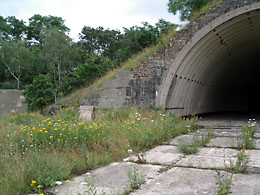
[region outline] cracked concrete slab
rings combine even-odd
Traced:
[[[104,192],[107,194],[111,194],[115,195],[120,194],[124,191],[124,189],[128,187],[128,171],[132,171],[133,167],[137,168],[140,176],[144,176],[144,179],[152,179],[157,175],[159,170],[162,166],[152,165],[141,165],[128,162],[122,162],[118,163],[112,163],[106,166],[93,170],[86,174],[74,178],[68,183],[52,188],[51,191],[58,195],[70,194],[71,195],[87,194],[90,190],[88,187],[88,183],[91,185],[92,189],[96,191],[98,195]]]
[[[251,175],[245,174],[235,174],[237,175],[233,175],[232,181],[231,190],[230,190],[232,194],[243,195],[259,195],[260,193],[260,175],[258,174],[249,174]]]
[[[216,189],[216,182],[215,178],[216,172],[212,170],[204,170],[188,168],[174,168],[158,176],[153,180],[151,180],[144,185],[142,185],[140,189],[130,195],[191,195],[195,194],[199,195],[206,194],[214,194],[214,189]]]
[[[187,167],[199,168],[208,169],[213,169],[217,168],[218,169],[222,169],[230,167],[230,165],[235,163],[236,162],[236,158],[226,158],[220,157],[206,156],[202,156],[190,155],[183,158],[178,162],[177,163],[178,166]]]
[[[242,130],[240,129],[212,129],[212,132],[215,137],[236,137],[241,135],[242,134]],[[205,129],[200,129],[198,130],[193,132],[189,135],[193,135],[200,136],[205,135],[207,134],[207,130]]]
[[[200,148],[199,152],[196,154],[192,155],[188,155],[183,158],[178,162],[177,163],[178,166],[188,167],[201,168],[205,169],[210,168],[214,168],[223,169],[229,167],[236,162],[236,156],[238,152],[238,151],[230,149],[218,148]]]
[[[255,173],[260,173],[260,150],[246,150],[245,152],[248,156],[249,157],[249,161],[248,166],[250,166],[246,169],[250,172]]]
[[[178,162],[184,155],[180,152],[176,146],[166,145],[160,145],[162,146],[158,146],[149,151],[144,153],[144,155],[139,155],[139,159],[137,156],[131,156],[128,158],[124,160],[126,161],[130,161],[137,162],[141,160],[142,161],[151,164],[158,164],[166,166]]]
[[[189,134],[187,135],[182,135],[170,140],[169,144],[174,145],[179,145],[184,142],[185,143],[191,145],[193,144],[195,140],[200,138],[202,136],[191,135],[193,134]]]
[[[230,148],[235,148],[237,147],[239,142],[238,143],[238,139],[235,137],[217,137],[210,140],[210,142],[206,145],[208,146],[215,147]]]

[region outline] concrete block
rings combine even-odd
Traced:
[[[129,79],[125,79],[117,80],[113,79],[115,80],[108,80],[104,81],[104,82],[103,84],[105,89],[108,88],[124,88],[129,87],[129,83],[130,81]]]
[[[102,91],[103,90],[95,89],[87,89],[87,95],[88,99],[90,97],[99,97]]]
[[[116,72],[116,79],[119,80],[124,80],[132,78],[131,77],[131,71],[129,70],[120,70]]]
[[[79,111],[79,120],[86,121],[91,121],[93,117],[94,107],[92,106],[80,106]]]
[[[118,82],[114,79],[110,79],[112,80],[105,80],[103,83],[104,88],[115,88],[117,83]]]
[[[23,91],[22,90],[18,90],[0,89],[0,115],[3,114],[10,114],[23,113],[27,111],[27,105],[23,103],[24,100],[24,96],[22,95]]]

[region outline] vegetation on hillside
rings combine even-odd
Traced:
[[[208,10],[208,8],[215,6],[217,2],[222,1],[223,0],[169,0],[168,7],[168,11],[174,14],[180,13],[180,18],[182,21],[187,20],[191,21],[193,18],[199,16],[199,13],[203,12]]]
[[[21,20],[16,19],[14,16],[4,17],[0,16],[0,88],[6,88],[25,89],[26,102],[27,102],[31,111],[40,108],[47,103],[37,99],[41,95],[27,90],[33,88],[33,81],[41,75],[48,75],[53,86],[54,91],[49,98],[53,102],[57,102],[59,98],[69,93],[74,89],[84,85],[90,85],[95,79],[100,77],[109,71],[117,67],[133,55],[145,48],[160,41],[161,37],[176,26],[162,19],[157,22],[154,27],[145,21],[141,27],[135,26],[128,28],[124,28],[124,32],[106,29],[102,27],[95,28],[84,26],[80,34],[80,40],[77,42],[72,41],[68,35],[70,29],[66,27],[62,18],[53,16],[42,16],[37,14],[30,18],[28,24]],[[38,100],[33,104],[32,99]]]

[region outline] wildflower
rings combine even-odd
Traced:
[[[40,195],[44,195],[44,193],[40,193],[42,194],[38,194]]]
[[[38,185],[37,188],[39,188],[39,189],[43,187],[42,185]]]
[[[29,136],[33,136],[33,134],[29,134]]]
[[[67,183],[68,183],[71,181],[69,180],[64,181]]]
[[[32,179],[31,184],[33,184],[37,183],[34,179],[33,181]]]
[[[49,136],[50,139],[54,138],[52,137],[54,136]]]
[[[61,185],[63,183],[60,181],[56,181],[56,185]]]
[[[129,149],[128,152],[129,154],[133,153],[133,150]]]

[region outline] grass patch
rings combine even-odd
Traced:
[[[78,111],[72,108],[68,108],[59,112],[56,116],[47,117],[34,113],[16,115],[8,117],[3,115],[0,120],[0,194],[15,194],[38,193],[43,192],[45,187],[55,185],[57,181],[61,181],[86,171],[111,162],[121,160],[127,156],[129,150],[138,153],[181,134],[185,134],[196,127],[194,123],[196,119],[188,119],[184,120],[173,115],[168,115],[160,111],[142,110],[134,108],[125,108],[117,110],[111,109],[96,112],[94,121],[88,122],[83,122],[78,120]]]

